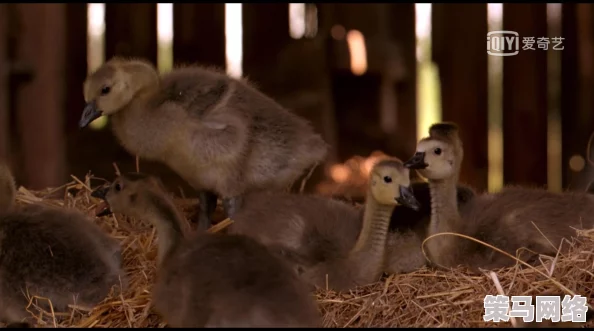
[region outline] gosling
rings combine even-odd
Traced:
[[[429,179],[432,204],[432,214],[429,229],[429,235],[445,232],[454,232],[473,237],[496,247],[514,256],[517,250],[524,247],[535,253],[527,257],[528,263],[537,263],[536,254],[556,254],[563,238],[570,239],[575,233],[575,229],[593,228],[594,220],[594,196],[586,193],[555,193],[540,189],[515,186],[505,188],[498,193],[477,195],[462,208],[458,209],[455,202],[455,190],[463,157],[463,149],[456,124],[450,123],[440,123],[432,126],[429,131],[429,136],[419,141],[415,155],[405,163],[406,167],[418,170],[421,175]],[[426,244],[430,258],[436,264],[447,268],[462,265],[469,267],[475,271],[479,268],[490,269],[508,266],[515,264],[515,260],[490,248],[470,240],[451,235],[441,235],[429,239]],[[562,248],[569,248],[566,243]]]
[[[122,213],[132,217],[151,221],[158,231],[157,281],[153,291],[153,300],[156,309],[171,327],[314,327],[322,325],[316,305],[305,284],[299,280],[290,267],[273,255],[266,247],[247,237],[235,235],[211,234],[199,232],[191,239],[187,238],[188,227],[165,192],[159,179],[142,174],[129,174],[118,177],[109,187],[97,189],[92,195],[106,200],[110,212]]]
[[[310,123],[284,108],[243,79],[235,79],[215,70],[199,67],[178,68],[160,77],[153,65],[145,61],[114,58],[89,75],[84,84],[84,98],[87,103],[79,123],[81,129],[103,114],[111,117],[113,132],[127,151],[142,158],[159,161],[167,165],[201,193],[198,228],[203,230],[210,226],[210,214],[215,197],[211,192],[223,197],[223,206],[228,217],[233,216],[242,204],[242,197],[246,192],[256,190],[284,190],[307,170],[322,162],[327,153],[328,145],[313,129]]]
[[[421,268],[428,264],[422,249],[422,243],[428,236],[428,227],[430,223],[431,215],[431,201],[429,185],[427,182],[415,182],[411,184],[414,195],[420,205],[420,209],[416,210],[402,205],[396,206],[391,216],[389,232],[386,247],[387,251],[384,271],[389,274],[396,274],[412,272]],[[476,194],[475,190],[470,186],[462,184],[457,184],[457,200],[458,208],[463,208]]]
[[[31,316],[25,309],[29,302],[27,295],[50,299],[54,312],[65,312],[70,304],[90,308],[104,300],[114,286],[120,285],[126,287],[126,279],[121,268],[121,249],[119,243],[101,230],[92,220],[88,219],[82,214],[74,211],[36,205],[18,208],[14,204],[14,180],[7,166],[0,166],[0,188],[10,188],[1,192],[0,201],[9,204],[7,210],[0,211],[0,321],[16,326]],[[48,310],[47,300],[38,300],[42,308]]]
[[[277,194],[270,192],[261,192],[248,195],[249,204],[234,217],[235,223],[230,226],[229,232],[249,236],[268,246],[273,247],[285,255],[294,266],[297,273],[311,285],[320,288],[329,288],[340,291],[375,282],[382,274],[384,264],[386,240],[391,215],[395,206],[401,204],[416,209],[420,207],[411,190],[409,172],[399,160],[390,160],[379,161],[371,171],[368,191],[362,225],[360,211],[350,205],[339,201],[311,195]],[[400,252],[403,264],[411,263],[408,256],[410,252]]]

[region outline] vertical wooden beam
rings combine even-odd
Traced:
[[[327,143],[335,146],[334,110],[332,100],[330,76],[327,60],[327,45],[328,29],[319,29],[317,38],[294,40],[289,36],[289,3],[280,4],[243,4],[243,72],[256,84],[258,88],[278,101],[282,105],[311,122],[315,130],[323,136]],[[320,164],[306,183],[305,190],[310,192],[324,176],[329,164]],[[334,160],[335,151],[332,147],[325,161]],[[300,189],[301,179],[293,185],[293,190]]]
[[[337,147],[338,159],[343,162],[355,155],[366,157],[376,149],[391,154],[386,145],[380,126],[380,96],[382,77],[376,73],[367,72],[361,76],[357,76],[352,73],[348,64],[350,56],[346,39],[332,39],[334,43],[331,51],[331,65],[334,69],[332,75],[333,96],[336,110],[337,133],[339,145]],[[333,20],[332,26],[337,25],[343,26],[346,32],[353,29],[360,31],[367,40],[377,32],[378,13],[372,9],[377,8],[377,4],[363,4],[357,5],[341,3],[331,4],[333,10],[331,16]],[[340,62],[347,63],[345,68]]]
[[[488,152],[487,148],[488,126],[488,107],[487,98],[488,76],[487,55],[485,47],[485,42],[487,31],[487,4],[443,4],[439,3],[432,6],[432,56],[439,68],[442,102],[442,120],[456,122],[461,128],[461,138],[464,144],[465,156],[461,171],[460,180],[482,190],[487,189],[488,179]]]
[[[592,85],[594,81],[593,57],[594,53],[591,46],[594,42],[594,4],[562,3],[562,35],[564,48],[561,52],[562,64],[561,98],[563,186],[575,190],[585,190],[593,176],[592,165],[588,165],[583,173],[577,173],[569,167],[569,159],[574,155],[586,158],[586,149],[589,137],[594,131],[594,114],[592,110],[594,99],[592,95]],[[594,156],[594,150],[590,150],[591,156]]]
[[[397,123],[394,134],[390,137],[389,141],[390,149],[394,151],[397,156],[404,158],[408,155],[412,155],[416,147],[417,80],[416,36],[416,24],[415,3],[399,3],[397,4],[389,4],[389,9],[390,25],[389,29],[391,37],[395,40],[400,47],[404,63],[405,73],[404,80],[397,83],[395,87],[396,91],[397,103],[396,115]]]
[[[225,68],[225,3],[176,3],[173,5],[174,15],[174,26],[173,49],[174,58],[176,63],[193,63],[197,62],[206,65],[212,65]]]
[[[289,28],[289,3],[243,3],[243,73],[256,83],[263,92],[274,95],[275,85],[274,72],[270,70],[270,64],[275,62],[278,55],[290,41]]]
[[[567,3],[562,5],[562,34],[565,38],[563,44],[564,48],[561,55],[561,102],[562,148],[561,152],[562,156],[562,187],[570,186],[573,178],[568,162],[570,157],[575,154],[576,149],[571,147],[575,145],[574,130],[576,125],[582,125],[576,116],[576,111],[579,106],[579,50],[578,35],[577,8],[578,4]]]
[[[68,70],[64,73],[66,78],[66,94],[65,98],[66,108],[66,132],[74,132],[79,130],[78,125],[84,103],[82,95],[82,86],[87,74],[87,3],[69,3],[66,5],[67,27],[66,41],[67,49],[65,57],[68,64]]]
[[[389,4],[325,4],[323,8],[327,12],[320,16],[320,22],[329,27],[342,26],[345,31],[358,30],[363,34],[366,43],[367,71],[361,76],[353,75],[350,67],[348,43],[344,37],[332,38],[329,56],[333,70],[333,93],[335,106],[339,146],[337,146],[339,160],[343,161],[355,155],[368,156],[373,150],[380,150],[387,154],[400,156],[406,154],[398,132],[399,126],[392,123],[400,121],[401,112],[411,111],[399,107],[400,96],[397,92],[400,75],[396,73],[402,64],[394,50],[398,40],[394,40],[391,12]],[[404,68],[407,72],[411,68]]]
[[[330,69],[327,62],[327,38],[325,35],[310,39],[293,40],[278,56],[278,61],[275,67],[276,78],[279,82],[276,95],[279,103],[311,122],[316,132],[320,133],[325,141],[330,145],[325,164],[320,164],[305,186],[307,190],[314,187],[321,180],[328,170],[328,166],[337,162],[336,151],[336,121],[332,99],[332,94],[330,74]],[[300,189],[300,181],[295,188]]]
[[[0,162],[8,162],[8,158],[10,154],[10,136],[9,113],[9,88],[8,84],[9,76],[9,62],[7,44],[8,30],[7,32],[8,26],[7,22],[8,18],[7,13],[7,4],[0,4],[0,67],[3,68],[0,72]]]
[[[107,60],[114,56],[141,57],[146,59],[156,64],[157,56],[157,24],[156,3],[106,3],[106,11],[105,15],[106,27],[105,37],[106,59]]]
[[[16,95],[16,103],[19,127],[22,137],[22,149],[24,161],[24,184],[33,189],[38,189],[49,186],[57,186],[63,184],[65,178],[64,99],[65,88],[64,73],[66,69],[66,4],[49,4],[18,4],[19,12],[23,30],[17,52],[18,60],[31,65],[34,70],[33,80],[21,88]]]
[[[503,126],[504,148],[504,183],[547,185],[547,138],[548,112],[547,103],[547,51],[538,48],[535,42],[533,50],[520,50],[518,55],[505,57],[503,67]],[[547,36],[546,2],[536,4],[503,4],[503,30],[511,30],[519,33],[521,46],[523,37],[533,37],[537,38]]]
[[[383,19],[378,16],[378,9],[385,9],[384,4],[374,3],[360,3],[356,4],[343,3],[335,5],[334,9],[335,19],[348,30],[350,29],[365,30],[365,34],[369,36],[377,35],[383,33]]]
[[[82,93],[82,84],[86,78],[87,72],[87,3],[68,3],[66,9],[67,23],[66,46],[66,60],[68,64],[68,70],[64,73],[66,81],[65,102],[65,107],[66,125],[65,132],[67,139],[66,145],[67,171],[71,174],[82,161],[75,147],[81,133],[86,133],[79,129],[78,122],[85,104]]]

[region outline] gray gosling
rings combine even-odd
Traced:
[[[38,205],[34,205],[18,208],[14,204],[15,197],[14,180],[7,166],[0,165],[0,200],[3,205],[0,215],[0,321],[13,325],[28,325],[30,314],[26,310],[29,300],[27,296],[45,298],[49,299],[55,312],[66,312],[69,304],[90,308],[104,300],[114,286],[121,285],[125,289],[127,282],[121,267],[121,248],[119,242],[104,233],[102,229],[81,213],[73,211]],[[42,299],[37,302],[43,308],[49,311],[48,301]]]
[[[531,251],[525,260],[529,263],[537,263],[537,254],[555,255],[563,238],[568,240],[575,235],[575,229],[592,228],[594,221],[594,197],[586,193],[555,193],[540,189],[515,186],[506,187],[498,193],[477,195],[458,210],[456,203],[456,187],[463,158],[463,148],[458,133],[458,127],[452,123],[437,123],[429,129],[429,136],[419,141],[415,155],[405,163],[406,167],[418,170],[420,174],[428,179],[430,184],[432,213],[428,236],[443,232],[454,232],[473,237],[496,247],[516,257],[516,251],[523,247]],[[490,269],[514,265],[517,261],[488,247],[467,239],[452,235],[440,235],[426,241],[426,249],[432,261],[440,266],[448,268],[463,265],[475,271],[479,268]],[[561,247],[567,249],[567,243]]]
[[[197,190],[201,190],[198,228],[204,230],[210,226],[210,213],[216,200],[211,191],[222,197],[227,216],[231,217],[240,209],[244,193],[255,190],[284,190],[309,169],[322,162],[327,153],[328,145],[306,120],[287,110],[242,79],[235,79],[215,70],[194,66],[178,68],[160,77],[152,64],[141,60],[128,60],[113,58],[87,77],[84,86],[84,98],[87,103],[79,123],[81,129],[102,115],[110,116],[114,134],[127,151],[142,158],[159,161],[167,165]]]
[[[314,195],[278,194],[271,192],[262,192],[250,194],[245,199],[250,203],[234,217],[235,223],[229,227],[229,232],[246,235],[254,238],[265,245],[279,249],[294,263],[295,269],[310,285],[322,288],[329,288],[339,291],[375,282],[382,276],[387,234],[391,215],[395,206],[399,204],[418,209],[419,205],[410,189],[409,172],[399,160],[384,160],[377,163],[371,172],[365,210],[362,218],[358,209],[343,202]],[[401,252],[404,260],[407,252]]]
[[[181,216],[157,178],[141,174],[128,174],[116,178],[111,186],[95,190],[93,195],[107,200],[109,212],[121,213],[135,218],[152,221],[158,232],[157,280],[152,294],[155,307],[170,327],[321,327],[321,320],[316,304],[307,287],[295,274],[292,269],[264,246],[249,237],[198,232],[195,237],[187,238],[188,225]]]

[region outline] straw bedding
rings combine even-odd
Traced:
[[[594,304],[594,231],[581,232],[571,243],[563,243],[572,246],[569,254],[548,259],[542,258],[543,265],[535,269],[520,265],[481,275],[472,275],[461,270],[437,271],[427,268],[408,274],[390,276],[375,284],[346,293],[319,290],[316,294],[326,327],[511,327],[511,322],[483,323],[483,298],[487,294],[529,295],[552,291],[556,293],[579,294],[587,297],[590,305]],[[29,310],[37,319],[37,327],[164,327],[165,323],[153,310],[150,303],[150,295],[155,273],[156,243],[156,232],[150,225],[140,220],[127,219],[117,214],[94,220],[106,231],[121,241],[125,267],[130,279],[130,286],[125,293],[112,295],[91,311],[83,311],[73,306],[70,312],[60,314],[53,312],[39,311],[33,298]],[[21,186],[16,203],[40,203],[78,209],[93,217],[99,201],[90,197],[89,180],[88,176],[84,182],[77,179],[63,188],[32,193]],[[179,207],[189,215],[196,201],[176,200]],[[63,197],[54,197],[60,192],[66,192]],[[587,326],[594,327],[594,322],[589,322]],[[101,184],[93,181],[94,186]]]

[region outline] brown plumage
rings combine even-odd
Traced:
[[[563,237],[569,240],[575,233],[574,229],[591,228],[594,223],[594,198],[591,194],[573,192],[555,193],[541,189],[512,186],[506,187],[498,193],[477,195],[460,209],[456,207],[455,190],[463,157],[463,150],[456,125],[448,123],[441,123],[430,129],[430,136],[419,141],[414,157],[404,164],[411,169],[418,169],[419,173],[429,179],[432,201],[432,215],[428,235],[444,232],[456,232],[479,239],[514,255],[517,249],[524,247],[537,253],[555,255]],[[433,262],[445,267],[464,265],[473,268],[496,268],[515,264],[514,260],[485,246],[466,239],[450,235],[440,235],[427,241],[426,247]],[[530,254],[525,260],[531,262],[535,256]],[[568,249],[568,243],[562,247]]]
[[[58,312],[66,312],[69,304],[91,307],[97,304],[107,296],[114,285],[126,285],[126,280],[121,268],[121,249],[119,243],[103,232],[93,221],[76,211],[38,205],[32,205],[20,208],[13,207],[7,212],[0,211],[0,320],[7,322],[20,322],[31,315],[24,308],[29,304],[25,294],[50,299],[54,310]],[[13,180],[8,171],[3,171],[0,180],[0,187],[12,186]],[[39,304],[44,305],[47,300],[39,300]]]
[[[247,81],[235,79],[215,70],[195,66],[176,69],[160,77],[152,64],[139,60],[125,60],[114,58],[106,63],[86,79],[84,86],[84,96],[87,104],[80,122],[81,127],[88,125],[92,120],[102,115],[110,116],[114,133],[126,150],[140,157],[165,163],[198,190],[211,191],[221,196],[228,215],[233,215],[241,206],[243,193],[254,190],[284,190],[309,168],[324,160],[328,147],[319,134],[315,133],[310,123],[287,110],[252,86]],[[201,195],[200,229],[205,229],[209,224],[206,216],[208,195]]]
[[[266,247],[247,237],[235,235],[197,233],[195,237],[187,238],[188,227],[156,178],[140,174],[129,174],[117,178],[109,188],[95,190],[93,195],[106,199],[111,211],[150,221],[156,226],[158,235],[158,271],[156,284],[153,290],[153,299],[155,307],[171,327],[314,327],[322,325],[315,302],[308,289],[288,265],[272,254]]]
[[[271,247],[282,250],[296,265],[299,273],[311,284],[323,288],[328,287],[337,290],[343,290],[377,281],[382,274],[387,234],[393,208],[399,203],[414,208],[419,208],[418,203],[410,190],[410,181],[407,171],[399,160],[384,160],[375,165],[371,172],[369,191],[364,212],[341,201],[310,195],[293,195],[286,193],[262,192],[251,194],[246,197],[249,202],[244,209],[234,216],[235,223],[229,227],[229,232],[247,235]]]

